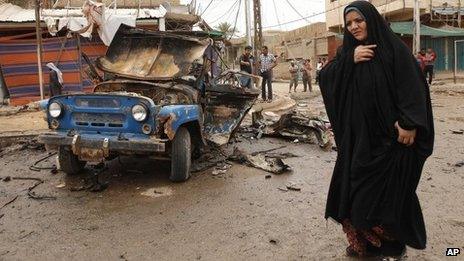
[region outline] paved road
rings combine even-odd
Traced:
[[[168,181],[168,163],[127,158],[111,162],[109,170],[103,173],[102,179],[110,182],[109,189],[99,193],[69,190],[81,185],[86,177],[86,173],[73,177],[66,177],[61,173],[53,174],[48,171],[35,172],[28,169],[29,165],[47,154],[43,151],[31,149],[8,151],[15,148],[4,149],[0,158],[0,176],[37,177],[46,181],[34,189],[37,195],[54,196],[57,200],[35,200],[28,197],[26,191],[35,181],[24,180],[0,181],[0,206],[18,196],[13,202],[0,210],[0,260],[67,260],[87,260],[92,259],[115,260],[313,260],[344,259],[345,239],[339,226],[323,218],[326,195],[336,154],[321,150],[315,145],[288,142],[281,139],[266,138],[259,140],[244,140],[233,145],[250,152],[282,146],[288,146],[279,152],[291,152],[300,156],[287,160],[294,171],[266,179],[267,173],[253,168],[234,164],[226,174],[213,176],[210,170],[195,174],[187,183],[173,184]],[[462,206],[464,179],[464,167],[453,166],[464,159],[464,135],[452,134],[450,129],[464,129],[463,107],[462,102],[463,94],[445,91],[434,95],[434,104],[437,133],[436,151],[426,166],[419,189],[419,193],[427,224],[429,239],[428,249],[424,251],[409,250],[408,255],[411,260],[442,260],[446,247],[459,247],[464,250],[464,210]],[[290,182],[301,184],[302,191],[282,191],[278,189]],[[322,105],[319,97],[306,102],[315,107]],[[286,91],[286,84],[277,86],[282,96]],[[46,161],[43,165],[50,165],[53,161]]]

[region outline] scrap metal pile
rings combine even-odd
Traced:
[[[255,133],[257,138],[261,138],[263,135],[272,136],[279,136],[294,140],[296,142],[302,142],[314,144],[318,144],[321,148],[328,149],[332,147],[330,125],[328,121],[318,116],[313,116],[296,109],[281,115],[280,115],[267,111],[257,110],[252,113],[252,126],[244,128],[245,132]]]
[[[241,141],[242,137],[249,140],[260,139],[264,136],[275,137],[282,137],[296,143],[300,142],[305,143],[316,144],[325,150],[329,150],[333,148],[333,135],[330,128],[330,122],[322,117],[312,115],[308,110],[297,108],[279,115],[271,111],[265,111],[258,106],[252,112],[252,123],[248,126],[242,126],[238,131],[235,141]],[[196,172],[215,167],[214,173],[224,173],[228,170],[222,168],[225,165],[229,165],[231,161],[266,171],[275,174],[281,174],[291,170],[291,166],[286,163],[286,159],[300,156],[287,152],[276,152],[287,146],[281,146],[273,149],[248,153],[233,145],[233,149],[223,146],[216,146],[210,147],[210,151],[203,154],[201,158],[197,159],[194,163],[194,171]],[[234,144],[232,140],[229,144]]]

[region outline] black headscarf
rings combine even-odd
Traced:
[[[415,248],[425,248],[426,240],[425,228],[419,203],[415,192],[425,160],[432,152],[433,147],[434,131],[429,89],[417,63],[410,50],[392,30],[373,5],[365,1],[356,1],[347,6],[345,10],[353,9],[359,11],[367,23],[368,37],[365,42],[360,42],[345,28],[343,46],[338,50],[337,55],[321,72],[320,86],[327,112],[333,128],[338,149],[338,156],[334,171],[327,201],[326,218],[330,217],[339,222],[349,218],[356,228],[370,228],[377,225],[383,225],[389,228],[399,240]],[[414,146],[408,147],[397,142],[397,133],[394,127],[396,120],[405,129],[417,129],[417,136]],[[355,48],[362,44],[376,44],[375,55],[372,60],[355,64],[353,56]]]

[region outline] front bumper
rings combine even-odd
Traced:
[[[69,146],[74,154],[78,156],[80,160],[95,161],[100,161],[107,157],[112,153],[129,154],[140,154],[161,153],[165,152],[165,141],[160,139],[132,137],[122,139],[118,136],[95,134],[76,134],[72,136],[59,133],[47,133],[39,136],[39,142],[45,144],[48,149],[57,148],[61,146]]]

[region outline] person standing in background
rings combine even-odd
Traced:
[[[309,86],[309,92],[312,92],[311,75],[312,68],[310,59],[306,59],[308,60],[305,60],[302,68],[301,69],[303,75],[302,78],[304,88],[304,92],[306,92],[308,89]]]
[[[323,68],[327,65],[328,61],[327,58],[323,58],[322,61],[322,68]]]
[[[291,61],[291,63],[289,67],[290,78],[289,93],[290,93],[293,85],[294,89],[294,92],[296,92],[296,89],[298,85],[298,73],[299,69],[297,65],[296,65],[294,61]]]
[[[253,63],[254,58],[252,54],[252,47],[250,46],[246,46],[244,52],[240,57],[240,70],[249,74],[253,74],[253,67],[254,61]],[[247,86],[245,87],[252,88],[253,86],[253,82],[251,77],[246,75],[242,75],[240,78],[241,84],[243,86]]]
[[[416,60],[418,64],[421,69],[422,72],[424,72],[425,67],[425,63],[424,61],[425,57],[423,56],[421,52],[418,52],[416,56]]]
[[[273,97],[272,88],[272,83],[273,69],[277,64],[276,57],[275,59],[274,55],[269,53],[268,48],[267,46],[263,46],[261,55],[259,56],[258,63],[260,71],[260,75],[263,79],[262,80],[262,99],[265,101],[272,101]],[[266,85],[267,87],[267,93],[266,90]]]
[[[49,92],[50,98],[57,96],[62,94],[63,84],[63,74],[60,69],[56,67],[52,62],[46,64],[46,66],[50,69],[49,78]]]
[[[253,60],[254,59],[251,53],[252,53],[252,47],[250,46],[246,46],[245,49],[244,53],[240,56],[240,70],[247,73],[252,74]]]
[[[323,59],[319,58],[317,63],[316,66],[316,79],[315,83],[318,84],[319,82],[319,77],[320,79],[319,75],[321,70],[323,66],[322,60]]]
[[[434,65],[436,58],[436,54],[433,50],[432,48],[428,48],[426,53],[425,56],[424,63],[425,61],[425,66],[424,73],[427,80],[427,76],[429,85],[431,85],[434,74]]]

